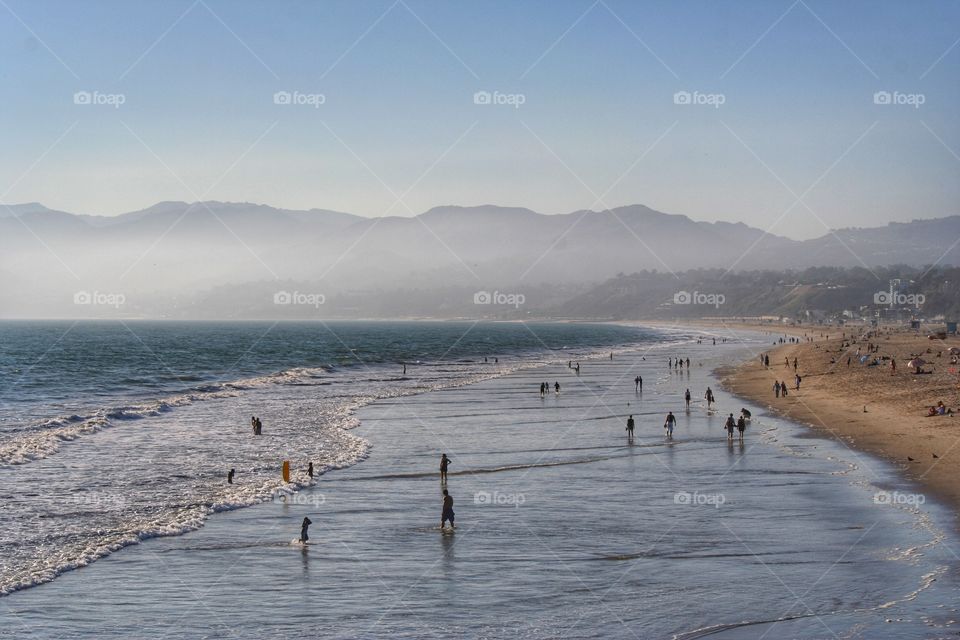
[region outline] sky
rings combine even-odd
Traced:
[[[536,2],[379,0],[249,2],[244,0],[92,1],[3,0],[0,6],[0,117],[5,124],[0,152],[0,203],[40,202],[54,209],[111,216],[168,200],[248,201],[295,209],[324,208],[370,216],[413,215],[443,204],[525,206],[546,214],[638,204],[700,220],[741,222],[796,239],[822,236],[829,229],[960,214],[960,2],[879,2],[794,0],[645,2],[541,0]]]

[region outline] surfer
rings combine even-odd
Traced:
[[[455,515],[453,509],[453,499],[445,488],[443,491],[443,502],[441,519],[441,529],[445,528],[446,521],[450,520],[451,529],[455,529],[454,519]]]
[[[440,466],[440,472],[441,482],[445,483],[447,479],[447,473],[448,467],[450,460],[444,452],[441,457]]]
[[[233,480],[235,472],[235,469],[231,468],[228,473],[227,476],[227,480],[228,484],[233,484]]]
[[[312,479],[314,478],[314,470],[312,461],[308,463],[308,467],[307,472],[309,477]]]
[[[664,426],[666,433],[668,439],[672,439],[672,435],[676,422],[676,418],[672,412],[668,412]]]
[[[308,533],[308,527],[313,523],[308,517],[304,517],[301,526],[301,532],[299,540],[301,544],[306,544],[309,538]]]

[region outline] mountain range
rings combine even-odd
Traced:
[[[617,275],[647,270],[674,272],[714,267],[730,271],[800,269],[813,266],[872,267],[887,265],[960,264],[960,216],[832,231],[812,240],[797,241],[740,223],[702,222],[636,205],[605,210],[546,215],[525,208],[489,206],[439,206],[414,217],[369,218],[323,209],[287,210],[257,204],[214,202],[166,202],[117,216],[80,215],[50,209],[38,203],[0,205],[0,278],[3,283],[0,315],[6,317],[75,315],[72,297],[76,291],[122,292],[129,306],[126,312],[136,316],[192,315],[191,308],[216,317],[259,317],[259,304],[243,297],[285,287],[308,287],[332,299],[338,296],[389,296],[398,291],[438,292],[453,290],[520,291],[537,288],[584,289]],[[440,304],[425,307],[423,315],[435,315]],[[226,291],[237,298],[235,309],[223,296]]]

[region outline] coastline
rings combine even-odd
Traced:
[[[951,366],[947,357],[936,358],[935,352],[948,350],[944,341],[928,341],[925,335],[903,330],[885,330],[871,339],[855,340],[859,327],[786,326],[738,323],[689,323],[692,328],[720,330],[729,339],[737,340],[737,330],[769,334],[771,345],[762,352],[769,356],[770,368],[759,365],[759,351],[754,358],[719,368],[714,372],[724,390],[767,409],[773,414],[809,426],[815,433],[839,441],[852,450],[879,457],[893,465],[908,482],[944,502],[952,511],[955,527],[960,525],[960,415],[927,417],[923,409],[941,399],[956,411],[956,365]],[[886,360],[871,368],[860,364],[855,357],[858,346],[864,354],[869,342],[880,345],[874,356],[894,355],[899,369],[893,376]],[[908,356],[928,349],[935,350],[927,357],[936,371],[931,375],[913,375],[906,366]],[[776,380],[786,381],[791,389],[787,398],[776,398],[772,388]],[[800,391],[795,391],[793,359],[797,358],[802,379]],[[783,336],[799,337],[801,343],[772,344]],[[870,462],[858,457],[859,463],[868,466]],[[788,358],[792,366],[786,367],[783,359]],[[804,335],[814,339],[804,343]]]

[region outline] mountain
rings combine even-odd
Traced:
[[[75,291],[123,291],[130,315],[159,316],[211,304],[217,290],[215,315],[256,314],[257,305],[238,299],[234,309],[223,293],[241,298],[257,291],[257,301],[284,282],[355,300],[374,295],[390,305],[359,303],[351,309],[370,308],[381,314],[405,306],[391,292],[416,291],[425,315],[447,308],[469,313],[471,308],[459,309],[460,297],[471,291],[548,291],[555,297],[558,286],[583,291],[616,275],[651,270],[668,273],[711,268],[740,270],[891,265],[960,264],[960,216],[892,224],[878,228],[838,230],[813,240],[797,241],[739,223],[701,222],[638,205],[547,216],[525,208],[488,205],[436,207],[414,217],[367,218],[337,211],[279,209],[255,203],[197,202],[165,202],[117,216],[76,215],[47,208],[38,203],[0,206],[0,273],[4,273],[0,316],[70,315]]]

